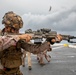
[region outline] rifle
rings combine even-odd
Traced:
[[[44,29],[35,30],[37,31],[32,31],[32,29],[29,29],[25,30],[25,33],[14,34],[10,33],[12,34],[7,34],[4,36],[9,35],[7,36],[12,35],[17,35],[28,34],[32,35],[32,40],[35,40],[35,42],[33,42],[37,44],[40,43],[38,44],[42,43],[43,38],[48,39],[56,39],[56,44],[58,41],[57,36],[57,32],[56,31],[52,31],[51,29],[42,28]],[[60,34],[60,35],[62,38],[62,40],[65,40],[70,43],[76,43],[76,41],[71,41],[71,39],[76,39],[76,37],[74,36],[68,35],[64,35]],[[46,39],[46,41],[47,41],[47,40]]]
[[[50,38],[55,38],[57,34],[57,32],[55,31],[51,31],[51,29],[46,29],[42,28],[44,29],[40,29],[36,31],[32,31],[32,29],[27,29],[25,32],[25,34],[29,34],[33,35],[32,39],[33,39],[35,44],[41,44],[44,37],[45,39]]]
[[[49,39],[54,39],[52,38],[56,39],[56,43],[58,41],[57,38],[57,32],[55,31],[51,31],[51,29],[47,29],[43,28],[44,29],[40,29],[36,31],[32,31],[32,29],[29,29],[24,32],[28,34],[33,34],[33,38],[31,39],[38,40],[40,41],[38,41],[33,43],[37,43],[40,42],[41,44],[41,40],[44,38]],[[60,34],[60,35],[62,38],[62,40],[65,40],[70,43],[76,43],[75,41],[71,41],[71,39],[76,39],[76,37],[74,36],[68,35],[64,35]]]

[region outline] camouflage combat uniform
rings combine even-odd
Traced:
[[[23,41],[25,40],[18,40],[21,42],[18,43],[17,41],[17,45],[13,45],[6,49],[2,51],[0,51],[0,57],[1,63],[3,67],[4,68],[0,69],[0,75],[22,75],[22,73],[20,71],[20,65],[22,65],[22,58],[21,60],[22,55],[21,48],[23,48],[25,50],[30,52],[34,54],[38,54],[38,53],[42,52],[47,49],[48,50],[50,50],[50,44],[49,46],[47,42],[46,42],[40,45],[37,45],[29,44],[25,42]],[[23,22],[21,17],[20,16],[15,14],[16,13],[10,12],[8,12],[4,15],[2,23],[3,25],[4,23],[5,27],[2,31],[2,35],[6,34],[6,35],[11,33],[14,34],[14,33],[18,34],[19,33],[19,29],[23,26]],[[22,46],[19,46],[20,45]]]
[[[5,50],[1,51],[0,53],[0,57],[1,63],[3,67],[4,68],[0,69],[0,75],[23,75],[20,71],[20,65],[22,65],[22,61],[21,58],[22,54],[21,49],[17,49],[15,45],[14,45],[10,47]],[[4,35],[5,33],[9,34],[10,33],[14,34],[13,33],[19,33],[19,29],[22,28],[23,24],[22,18],[18,15],[17,16],[14,12],[10,11],[11,12],[7,12],[4,16],[2,22],[3,25],[4,23],[5,27],[2,31],[2,35]],[[10,27],[11,29],[10,30],[6,29]],[[13,31],[14,29],[14,32]]]

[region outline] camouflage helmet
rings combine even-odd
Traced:
[[[6,24],[4,25],[7,26],[14,27],[15,29],[19,29],[23,27],[23,22],[21,17],[13,12],[14,11],[10,11],[6,13],[5,14],[3,17],[2,24]]]

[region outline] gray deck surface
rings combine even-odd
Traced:
[[[46,64],[46,65],[43,66],[39,65],[39,64],[36,58],[36,57],[37,56],[32,54],[31,58],[32,56],[32,70],[28,70],[27,61],[27,57],[25,63],[26,66],[24,67],[21,66],[21,71],[22,71],[24,75],[76,75],[76,49],[75,48],[61,47],[62,48],[53,49],[52,52],[47,53],[50,54],[52,58],[51,57],[51,61],[49,64],[44,58],[44,60]]]

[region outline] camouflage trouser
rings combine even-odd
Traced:
[[[24,75],[20,72],[19,68],[15,68],[7,70],[1,69],[0,70],[0,75]]]

